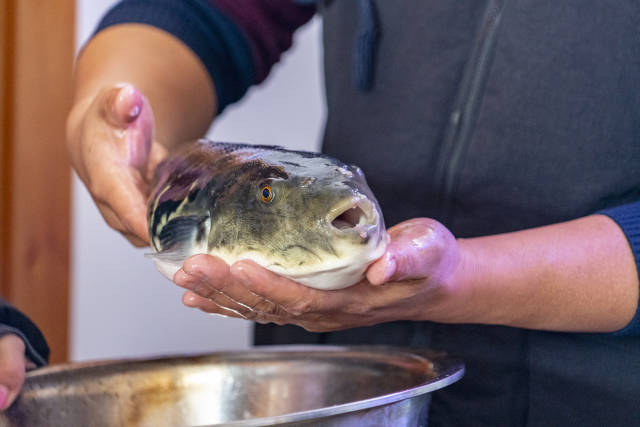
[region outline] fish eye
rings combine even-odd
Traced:
[[[260,198],[261,196],[261,201],[267,203],[271,202],[273,200],[274,194],[270,186],[268,185],[264,185],[261,187]]]

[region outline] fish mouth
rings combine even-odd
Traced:
[[[378,222],[378,216],[373,203],[364,197],[356,197],[345,201],[332,208],[328,216],[328,222],[334,230],[342,233],[349,232],[357,232],[362,239],[367,239],[371,232],[371,229],[376,227]]]

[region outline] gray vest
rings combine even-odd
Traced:
[[[595,0],[418,0],[374,1],[376,34],[371,51],[371,89],[362,91],[354,80],[354,60],[363,20],[362,5],[356,0],[330,0],[323,3],[326,86],[328,114],[323,150],[328,154],[360,166],[381,203],[388,226],[413,217],[434,217],[460,237],[494,234],[568,220],[640,198],[640,3],[634,0],[601,1]],[[405,346],[427,346],[460,356],[467,363],[467,374],[460,382],[434,394],[429,417],[431,426],[467,425],[478,426],[618,426],[640,425],[640,338],[598,334],[553,333],[492,326],[398,322],[326,334],[309,334],[298,328],[257,327],[257,343],[314,342],[333,344],[385,344]]]

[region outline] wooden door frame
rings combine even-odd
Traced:
[[[12,0],[0,0],[1,49],[0,70],[0,213],[0,290],[2,296],[30,317],[42,330],[51,348],[51,363],[65,362],[68,358],[69,326],[71,175],[65,147],[65,123],[72,99],[72,69],[75,41],[75,0],[38,1]]]

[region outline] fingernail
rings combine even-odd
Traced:
[[[140,114],[141,110],[141,107],[138,105],[134,105],[130,110],[128,114],[128,118],[129,122],[131,122],[137,118]]]
[[[123,102],[125,101],[131,105],[128,112],[126,114],[125,120],[129,123],[133,122],[140,114],[142,105],[142,100],[139,94],[133,85],[129,85],[122,88],[119,92],[117,102]]]
[[[126,125],[130,124],[141,115],[143,100],[141,95],[133,85],[127,84],[122,85],[116,85],[115,89],[108,103],[108,107],[116,125]],[[120,123],[120,121],[124,121],[124,123]]]
[[[7,387],[3,385],[0,385],[0,409],[2,410],[6,409],[5,406],[7,402],[9,391]]]

